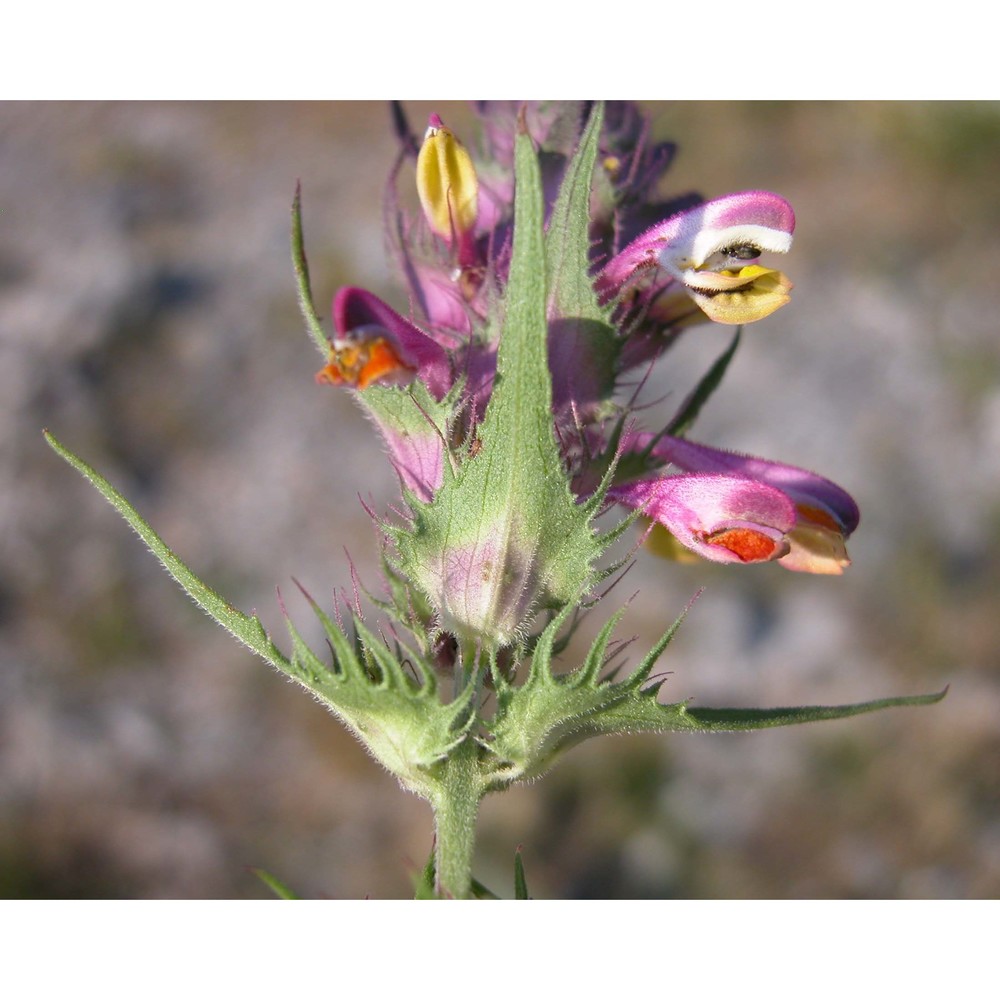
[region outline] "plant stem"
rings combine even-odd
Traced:
[[[471,886],[471,872],[479,803],[483,793],[477,746],[473,739],[467,739],[442,763],[441,780],[431,803],[434,810],[436,834],[435,851],[436,891],[440,898],[469,899]]]

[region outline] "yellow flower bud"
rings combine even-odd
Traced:
[[[467,151],[441,122],[437,115],[433,114],[418,157],[416,177],[418,192],[425,216],[434,232],[450,243],[457,238],[461,240],[471,235],[477,217],[478,182],[472,161]]]

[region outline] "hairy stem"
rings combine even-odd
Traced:
[[[441,765],[441,779],[431,801],[434,810],[436,838],[435,847],[436,892],[440,898],[469,899],[472,881],[471,874],[478,808],[483,794],[482,779],[476,743],[468,738]]]

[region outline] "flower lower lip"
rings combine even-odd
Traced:
[[[763,531],[745,528],[728,528],[704,535],[702,540],[707,544],[724,548],[736,555],[743,562],[752,562],[769,561],[788,551],[788,544],[782,540],[777,540]]]
[[[699,286],[688,281],[685,281],[685,287],[691,292],[707,298],[713,298],[720,295],[724,295],[742,292],[753,287],[756,276],[741,284],[732,287],[720,288],[707,288]]]
[[[709,289],[696,286],[691,284],[687,284],[687,288],[691,291],[701,296],[708,298],[713,298],[721,294],[729,294],[747,287],[748,285],[741,286],[731,289]]]

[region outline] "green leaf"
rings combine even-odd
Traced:
[[[720,384],[739,345],[741,336],[741,328],[738,328],[729,346],[713,364],[681,406],[679,410],[669,423],[663,433],[670,436],[681,437],[690,429],[705,404]]]
[[[542,189],[537,159],[529,137],[522,132],[516,138],[516,185],[514,247],[506,295],[504,324],[498,352],[497,377],[493,394],[480,430],[482,467],[493,470],[487,481],[501,504],[525,505],[518,511],[505,510],[508,519],[514,515],[538,547],[538,560],[550,575],[559,574],[560,582],[589,574],[589,563],[595,551],[588,523],[571,493],[554,433],[551,382],[547,360],[547,323]],[[574,596],[578,586],[558,587],[562,600]]]
[[[435,887],[435,855],[433,850],[425,866],[420,870],[414,873],[413,880],[415,895],[415,900],[431,900],[437,898]]]
[[[497,900],[501,897],[477,880],[473,878],[470,883],[471,887],[471,894],[473,898],[483,900]]]
[[[552,657],[555,640],[571,610],[568,606],[550,622],[537,641],[527,676],[519,688],[496,678],[497,709],[488,727],[489,740],[486,745],[492,755],[487,776],[491,789],[496,790],[514,781],[537,777],[550,767],[567,742],[576,742],[572,735],[588,724],[589,718],[611,709],[633,689],[627,684],[600,683],[597,678],[613,624],[605,627],[592,645],[590,653],[579,671],[558,677],[552,669]]]
[[[314,692],[360,740],[371,754],[408,789],[428,799],[440,785],[434,769],[466,738],[475,718],[473,707],[475,686],[470,682],[452,702],[443,705],[438,695],[434,667],[409,650],[404,658],[390,649],[355,617],[354,625],[361,643],[364,659],[359,659],[353,646],[332,620],[313,603],[313,609],[325,628],[334,656],[333,669],[326,666],[304,643],[291,621],[287,622],[293,645],[293,664],[311,679]],[[417,677],[409,678],[400,660],[407,659],[413,666]]]
[[[546,771],[563,750],[600,731],[601,719],[614,717],[615,709],[637,696],[656,662],[676,633],[687,612],[689,605],[624,681],[616,682],[601,677],[612,632],[624,612],[617,612],[596,637],[583,663],[577,670],[559,676],[554,672],[552,660],[555,640],[571,610],[568,606],[543,631],[534,649],[531,666],[523,684],[518,689],[500,680],[496,683],[497,709],[489,729],[492,739],[488,746],[496,757],[490,780],[495,788],[512,781],[535,777]]]
[[[562,623],[557,616],[538,639],[527,678],[519,689],[503,682],[497,684],[497,710],[488,728],[489,739],[485,745],[493,755],[485,777],[491,790],[499,790],[514,781],[532,780],[545,772],[563,752],[590,737],[636,732],[733,731],[760,729],[848,717],[891,707],[929,705],[944,697],[945,691],[929,695],[891,698],[847,705],[786,707],[763,709],[716,708],[691,708],[686,702],[663,705],[656,700],[660,684],[648,685],[652,669],[682,623],[686,609],[624,680],[614,681],[600,676],[612,630],[622,613],[616,614],[599,633],[581,667],[562,676],[553,672],[551,658],[554,637]]]
[[[301,898],[296,894],[277,878],[260,868],[251,868],[251,870],[261,881],[265,883],[278,898],[288,900],[297,900]]]
[[[326,359],[329,349],[329,343],[316,310],[311,290],[308,266],[305,250],[301,213],[301,185],[297,183],[292,207],[291,251],[297,286],[299,306],[307,327],[322,356]]]
[[[128,523],[193,601],[241,642],[278,669],[301,681],[289,660],[275,647],[256,616],[248,616],[238,610],[200,579],[181,561],[127,500],[108,481],[85,462],[67,449],[47,431],[43,431],[47,442],[60,456],[91,482]]]
[[[610,310],[599,306],[589,273],[590,238],[589,234],[592,179],[599,146],[599,138],[603,120],[603,104],[597,103],[591,114],[575,154],[568,164],[551,216],[546,237],[546,269],[548,285],[550,314],[597,321],[607,327]]]
[[[932,694],[904,697],[896,697],[843,705],[763,708],[690,708],[687,702],[662,705],[656,701],[656,691],[633,692],[589,718],[572,735],[572,745],[592,736],[630,732],[732,732],[756,730],[814,722],[841,719],[894,707],[909,707],[933,704],[945,697],[946,690]],[[560,749],[566,749],[571,741],[565,741]]]
[[[936,704],[947,695],[947,687],[938,692],[922,695],[884,698],[865,702],[832,706],[809,706],[755,709],[751,708],[692,708],[682,705],[661,707],[677,710],[677,714],[696,723],[696,728],[703,730],[726,731],[754,730],[845,718],[895,707],[912,707]]]
[[[405,787],[428,798],[438,785],[431,769],[465,738],[475,717],[471,707],[475,691],[471,684],[448,705],[438,699],[434,668],[414,652],[406,649],[406,657],[413,666],[416,678],[409,678],[397,655],[355,618],[354,623],[365,661],[341,629],[310,600],[325,630],[335,661],[328,666],[306,645],[290,619],[287,623],[292,643],[292,657],[287,657],[274,646],[257,617],[244,615],[200,579],[183,563],[122,495],[107,480],[46,432],[46,439],[53,449],[97,488],[143,540],[155,556],[194,601],[229,632],[272,665],[308,689],[331,710]]]
[[[515,851],[514,862],[514,896],[515,900],[528,900],[529,898],[521,850],[520,847]]]
[[[610,398],[614,391],[617,356],[624,341],[610,323],[610,307],[600,307],[589,273],[591,189],[603,118],[603,104],[599,102],[594,107],[574,155],[569,161],[548,225],[545,242],[548,304],[550,364],[558,386],[563,378],[571,384],[578,404],[586,405]]]

